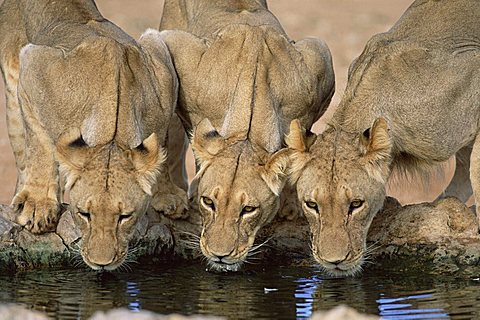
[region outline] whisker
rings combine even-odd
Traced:
[[[262,251],[250,251],[247,253],[247,257],[251,258],[252,256],[252,258],[257,255],[262,253]]]
[[[179,231],[179,234],[188,236],[189,237],[195,239],[200,240],[200,236],[191,232],[185,231]]]
[[[377,240],[377,241],[373,243],[368,246],[367,247],[365,251],[369,253],[371,253],[380,248],[384,246],[381,244],[378,245],[378,244],[380,241],[381,240]]]
[[[268,238],[263,242],[257,245],[252,246],[249,251],[254,251],[267,244],[269,240],[270,241],[273,238],[271,237]]]
[[[195,249],[200,248],[200,246],[199,242],[188,241],[180,240],[178,241],[186,246],[185,247],[189,248],[190,249]]]

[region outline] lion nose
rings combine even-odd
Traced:
[[[98,267],[103,270],[103,268],[104,270],[107,265],[108,267],[108,264],[97,264],[97,268]]]
[[[111,253],[102,251],[94,251],[88,253],[88,260],[93,264],[99,267],[99,268],[103,268],[111,264],[115,259],[115,252]]]
[[[343,262],[344,261],[346,260],[345,259],[341,260],[329,261],[326,261],[332,264],[337,265]]]
[[[232,249],[229,253],[225,254],[226,253],[218,253],[212,252],[212,254],[214,258],[214,260],[221,261],[232,254],[234,250]]]
[[[350,252],[349,252],[343,257],[336,257],[330,260],[331,259],[325,259],[327,262],[336,265],[338,265],[347,260],[350,256]]]

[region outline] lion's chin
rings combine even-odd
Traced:
[[[319,265],[323,272],[327,275],[331,277],[339,278],[348,277],[352,277],[357,275],[361,273],[363,268],[359,265],[354,266],[347,269],[343,269],[336,267],[333,268],[324,266],[325,265]]]
[[[342,263],[338,265],[332,264],[321,260],[316,258],[318,265],[323,273],[324,273],[328,276],[337,278],[344,277],[352,277],[360,274],[363,270],[362,263],[363,265],[363,259],[361,258],[355,261],[346,263]]]
[[[208,271],[221,272],[237,272],[242,266],[243,262],[238,262],[229,264],[225,263],[210,261],[208,263]]]
[[[107,265],[99,265],[90,261],[89,261],[82,254],[82,258],[85,264],[93,270],[102,272],[103,271],[113,271],[120,268],[124,264],[126,256],[124,256],[118,259]]]
[[[96,271],[113,271],[119,268],[123,263],[123,261],[113,263],[108,265],[102,266],[101,266],[85,261],[86,264],[92,269]]]

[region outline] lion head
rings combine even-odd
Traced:
[[[200,164],[200,169],[191,187],[203,221],[203,227],[200,239],[200,247],[211,268],[218,271],[237,271],[247,259],[254,249],[255,236],[260,228],[272,220],[279,208],[279,195],[283,187],[288,159],[286,149],[270,154],[246,140],[226,139],[219,134],[206,118],[197,127],[194,133],[192,147],[196,157]]]
[[[291,151],[290,179],[296,186],[299,201],[311,228],[313,256],[326,272],[334,276],[353,275],[360,271],[367,254],[366,238],[369,227],[375,215],[382,207],[385,197],[385,185],[391,170],[392,156],[392,144],[388,131],[387,122],[381,118],[376,120],[372,127],[361,133],[350,133],[334,127],[328,129],[318,137],[305,131],[297,120],[292,121],[286,141]]]
[[[81,255],[86,264],[96,270],[112,270],[122,265],[126,258],[130,239],[140,216],[144,214],[149,204],[152,193],[152,189],[159,174],[159,169],[166,159],[164,150],[160,147],[155,132],[146,138],[140,145],[133,149],[125,148],[113,142],[105,145],[91,147],[84,142],[78,129],[73,129],[63,135],[57,143],[58,158],[60,171],[65,180],[70,199],[69,208],[74,215],[76,223],[82,231]]]

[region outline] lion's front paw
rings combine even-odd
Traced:
[[[278,216],[282,219],[292,221],[297,219],[297,217],[301,216],[302,213],[301,208],[297,200],[288,199],[290,200],[285,201],[279,211]]]
[[[152,207],[157,211],[172,219],[183,219],[188,217],[188,198],[186,192],[182,189],[175,186],[173,191],[167,192],[158,192],[153,196],[152,203]]]
[[[48,232],[55,231],[58,221],[60,215],[61,207],[59,203],[56,200],[48,198],[35,197],[27,191],[22,191],[13,198],[12,205],[14,209],[18,214],[16,220],[16,222],[24,227],[31,232],[37,234]]]

